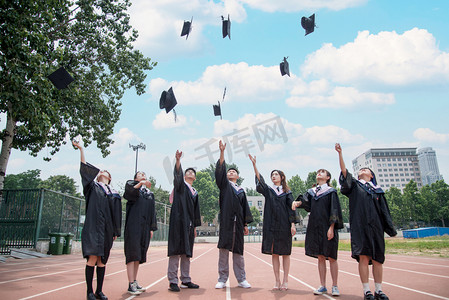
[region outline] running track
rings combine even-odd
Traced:
[[[169,292],[166,274],[168,260],[166,246],[150,247],[148,255],[148,262],[140,266],[138,277],[139,283],[147,288],[146,292],[138,296],[133,296],[126,293],[127,281],[123,250],[113,250],[106,268],[106,275],[103,292],[111,299],[134,299],[138,300],[149,299],[245,299],[254,300],[277,299],[362,299],[361,285],[359,280],[356,261],[350,258],[350,252],[339,251],[339,285],[341,296],[334,298],[328,295],[314,296],[312,292],[319,284],[316,260],[305,256],[303,248],[293,247],[288,291],[270,291],[275,282],[271,264],[271,257],[260,253],[260,243],[245,243],[245,258],[247,277],[252,289],[239,289],[230,264],[230,278],[226,289],[216,290],[218,251],[215,244],[195,244],[191,268],[192,281],[200,285],[198,290],[183,289],[178,293]],[[85,299],[84,267],[85,263],[80,254],[73,254],[43,258],[15,260],[10,258],[0,266],[0,300],[19,299]],[[384,276],[383,289],[391,299],[449,299],[449,259],[398,255],[387,255],[384,267]],[[329,289],[331,281],[328,271],[327,280]],[[370,278],[370,286],[375,286]],[[97,284],[94,280],[94,291]]]

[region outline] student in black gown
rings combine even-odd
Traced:
[[[341,172],[339,179],[342,193],[349,197],[349,206],[350,220],[352,257],[358,261],[359,267],[359,273],[364,292],[364,299],[371,300],[375,299],[388,300],[388,298],[382,290],[383,265],[385,258],[385,249],[384,232],[391,236],[395,236],[397,233],[393,225],[389,209],[385,197],[384,192],[377,184],[373,171],[368,168],[361,168],[358,173],[358,177],[356,180],[347,170],[344,163],[341,146],[337,143],[334,148],[338,153]],[[375,286],[375,294],[373,295],[369,286],[369,264],[373,265],[372,270]]]
[[[145,289],[138,284],[137,279],[139,264],[145,263],[147,259],[147,252],[150,244],[150,240],[153,236],[153,232],[157,230],[157,224],[154,195],[150,190],[151,182],[147,180],[145,173],[140,171],[135,174],[134,179],[127,181],[123,198],[127,199],[126,212],[126,218],[124,236],[124,248],[129,286],[128,287],[128,293],[135,295],[145,291]]]
[[[249,156],[254,168],[256,184],[256,190],[265,197],[263,224],[262,253],[272,255],[272,261],[275,278],[275,283],[273,290],[288,290],[288,279],[290,264],[290,258],[292,246],[292,236],[296,234],[296,214],[291,208],[294,200],[291,192],[286,182],[285,174],[279,170],[273,170],[270,177],[274,185],[273,187],[267,185],[256,167],[256,157]],[[283,259],[283,265],[284,275],[282,285],[280,279],[280,255]]]
[[[193,255],[194,238],[196,237],[196,227],[201,225],[201,219],[198,196],[198,192],[191,186],[196,179],[196,171],[192,168],[187,168],[184,174],[181,165],[180,160],[183,152],[177,151],[175,156],[176,162],[174,173],[174,180],[173,201],[170,214],[168,246],[168,254],[169,260],[167,273],[167,277],[169,281],[169,290],[175,292],[179,292],[178,279],[178,267],[180,262],[181,283],[180,288],[187,288],[196,289],[200,286],[191,281],[190,272],[190,259]]]
[[[316,180],[317,182],[316,186],[310,189],[303,195],[299,195],[296,201],[292,204],[293,211],[298,207],[310,212],[305,241],[305,254],[318,259],[318,268],[321,286],[314,291],[315,295],[327,293],[326,284],[326,260],[330,261],[330,271],[333,283],[332,286],[332,296],[339,296],[340,294],[337,286],[338,276],[338,265],[337,261],[338,245],[338,229],[343,228],[342,214],[339,200],[336,189],[332,188],[330,185],[331,176],[330,172],[324,169],[317,170]]]
[[[121,199],[119,194],[110,187],[111,177],[109,172],[105,170],[102,171],[86,162],[83,148],[80,143],[74,140],[72,144],[79,149],[81,161],[80,172],[82,180],[83,189],[83,193],[86,199],[85,220],[81,236],[83,257],[87,259],[85,271],[85,276],[87,288],[87,299],[92,300],[99,299],[106,300],[108,299],[102,291],[102,289],[105,273],[105,266],[108,260],[113,241],[121,234]],[[94,295],[92,285],[95,266],[97,266],[97,288]]]
[[[238,171],[233,168],[226,169],[226,163],[224,159],[224,152],[226,145],[219,140],[220,158],[217,162],[215,172],[216,183],[220,191],[219,198],[219,203],[220,211],[219,216],[220,228],[218,245],[219,253],[218,271],[219,275],[218,281],[215,288],[219,289],[225,287],[229,276],[229,252],[232,252],[233,264],[234,273],[238,282],[238,286],[244,288],[250,288],[251,286],[246,279],[245,265],[243,256],[244,248],[244,235],[248,235],[249,232],[247,224],[252,222],[253,218],[250,210],[245,192],[243,188],[237,185],[237,181],[239,177]]]

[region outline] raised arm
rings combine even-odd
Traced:
[[[256,165],[256,156],[254,156],[254,157],[249,154],[248,153],[249,158],[251,161],[252,162],[255,173],[256,176],[259,181],[260,181],[260,175]]]
[[[176,161],[176,171],[178,172],[180,168],[180,160],[182,156],[182,151],[177,150],[175,155]]]
[[[347,170],[344,162],[342,153],[342,149],[339,143],[336,143],[335,146],[335,150],[338,152],[339,156],[339,162],[342,175],[346,178],[347,172]]]
[[[73,146],[79,149],[80,151],[80,158],[81,162],[85,164],[86,163],[85,156],[83,148],[80,143],[79,141],[73,140],[72,141]]]
[[[222,165],[223,165],[224,159],[224,151],[226,147],[226,142],[224,145],[220,139],[219,143],[220,157],[219,164]]]

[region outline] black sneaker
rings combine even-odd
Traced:
[[[364,296],[364,300],[375,300],[375,299],[371,291],[367,291]]]
[[[187,288],[194,289],[198,289],[199,287],[200,286],[191,282],[187,282],[189,283],[181,283],[181,286],[180,287],[184,289]]]
[[[137,291],[144,292],[146,291],[146,288],[140,286],[136,280],[134,281],[135,285],[135,286],[137,290]]]
[[[91,293],[87,293],[87,300],[96,300],[96,298],[93,292],[89,292]]]
[[[138,295],[142,293],[142,292],[137,290],[136,286],[136,282],[132,282],[134,283],[130,283],[128,288],[127,292],[132,295]]]
[[[169,288],[169,290],[175,292],[179,292],[180,290],[180,289],[177,284],[173,283],[170,283]]]
[[[108,300],[108,298],[104,293],[100,291],[101,292],[96,292],[95,295],[96,299],[107,300]]]
[[[374,299],[379,300],[389,300],[389,299],[385,293],[384,294],[381,290],[377,292],[375,292]]]

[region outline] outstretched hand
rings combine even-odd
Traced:
[[[343,152],[342,151],[341,145],[338,143],[336,143],[335,146],[335,150],[339,153]]]
[[[82,147],[80,143],[81,142],[74,139],[72,140],[72,144],[75,148],[82,149]]]
[[[179,161],[181,159],[182,155],[182,151],[177,150],[175,156],[176,160]]]
[[[253,164],[254,166],[256,163],[256,156],[252,157],[254,156],[251,156],[251,154],[248,154],[249,158]]]
[[[222,153],[224,151],[226,147],[226,143],[223,144],[221,140],[219,142],[219,148]]]

